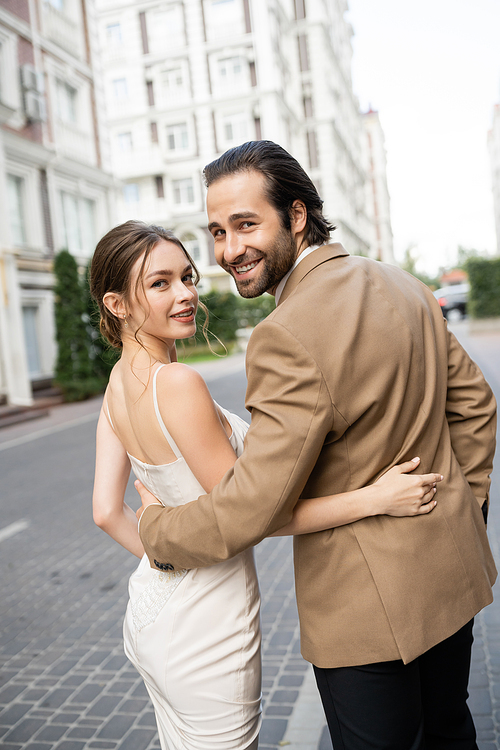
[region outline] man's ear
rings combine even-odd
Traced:
[[[107,292],[103,298],[103,302],[106,308],[117,318],[122,319],[126,316],[127,313],[123,297],[121,294],[111,292]]]
[[[307,209],[303,201],[297,199],[293,202],[290,213],[291,226],[296,235],[302,233],[306,227],[307,221]]]

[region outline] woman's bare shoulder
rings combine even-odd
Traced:
[[[191,367],[185,364],[175,362],[161,368],[157,377],[157,392],[160,405],[169,403],[169,408],[176,407],[183,410],[190,407],[197,409],[207,406],[212,407],[213,401],[207,386],[202,376]]]
[[[181,390],[187,389],[189,390],[202,388],[206,390],[207,386],[201,375],[193,368],[183,363],[173,362],[161,368],[158,373],[157,378],[157,384],[158,388],[173,388]]]

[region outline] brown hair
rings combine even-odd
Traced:
[[[267,198],[280,215],[283,226],[289,231],[291,226],[292,205],[296,199],[303,201],[307,210],[307,218],[306,233],[304,238],[306,246],[328,243],[330,239],[330,232],[336,228],[323,216],[323,203],[313,182],[295,158],[280,146],[271,141],[251,141],[230,149],[204,168],[203,173],[207,187],[224,177],[241,172],[254,170],[263,174],[266,181]]]
[[[180,241],[171,231],[155,225],[148,225],[141,221],[131,220],[111,229],[97,244],[92,260],[90,271],[90,291],[99,306],[100,316],[100,332],[115,348],[122,348],[120,320],[107,309],[103,302],[104,295],[110,292],[121,294],[126,302],[131,294],[130,282],[132,267],[142,255],[142,261],[134,291],[136,293],[142,281],[142,276],[148,257],[156,245],[163,240],[173,243],[182,250],[193,267],[195,285],[200,281],[200,275],[192,259]]]

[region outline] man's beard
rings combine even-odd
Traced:
[[[261,269],[258,277],[254,279],[239,279],[235,271],[231,274],[235,280],[239,294],[245,298],[254,298],[277,286],[281,280],[292,267],[295,261],[297,253],[296,243],[291,232],[282,227],[266,252],[261,254],[259,265]],[[231,272],[231,266],[223,262],[225,270]],[[237,264],[242,265],[244,258]]]

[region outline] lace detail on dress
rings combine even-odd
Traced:
[[[151,570],[153,576],[145,589],[135,601],[131,601],[131,607],[133,622],[137,631],[141,630],[148,625],[153,623],[161,610],[183,578],[187,575],[188,570],[173,571],[162,572]]]

